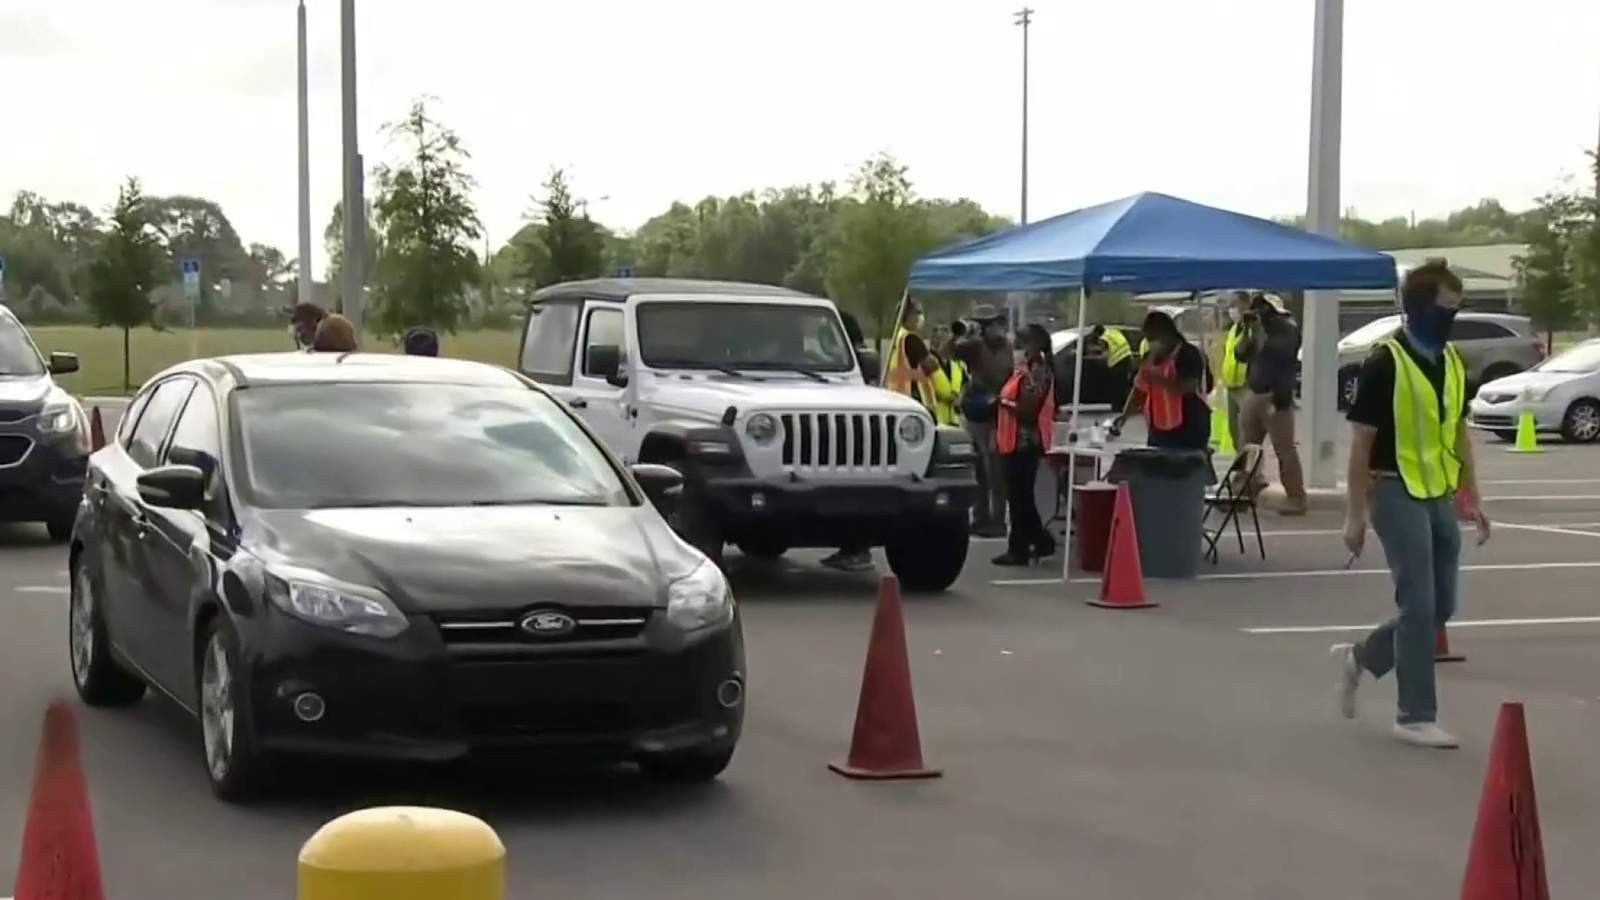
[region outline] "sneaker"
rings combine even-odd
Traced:
[[[1457,738],[1440,728],[1436,723],[1397,723],[1393,730],[1394,736],[1402,742],[1415,746],[1436,749],[1457,749],[1460,745]]]
[[[822,565],[844,572],[860,572],[872,569],[874,565],[870,551],[864,551],[853,553],[841,550],[827,557],[821,561]]]
[[[1339,710],[1344,719],[1354,719],[1357,712],[1357,694],[1362,670],[1356,657],[1355,646],[1349,643],[1341,643],[1330,648],[1330,653],[1340,667],[1339,690]]]
[[[1306,498],[1286,500],[1283,506],[1278,509],[1278,515],[1285,517],[1302,517],[1308,515],[1309,504]]]

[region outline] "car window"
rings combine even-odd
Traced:
[[[1502,339],[1514,336],[1508,329],[1496,323],[1482,320],[1457,320],[1454,325],[1452,331],[1452,339],[1457,341]]]
[[[117,440],[126,450],[138,420],[150,398],[154,390],[146,390],[138,395],[124,411],[118,423],[117,434]]]
[[[168,464],[195,465],[208,475],[206,514],[219,522],[226,511],[221,469],[222,449],[219,423],[213,394],[207,386],[197,384],[184,407],[172,434],[164,460]]]
[[[845,372],[854,368],[855,360],[837,316],[830,307],[796,304],[723,302],[674,302],[654,301],[640,305],[636,313],[640,358],[645,365],[664,368],[710,369],[720,367],[779,370],[801,368],[822,372]]]
[[[614,346],[622,349],[625,342],[623,313],[620,309],[599,308],[590,310],[584,345],[583,364],[583,374],[592,377],[602,377],[603,373],[595,372],[589,364],[589,350],[597,346]]]
[[[140,467],[151,468],[158,464],[163,442],[173,422],[188,396],[193,384],[192,379],[179,377],[164,381],[155,388],[143,411],[127,444],[127,453]]]
[[[520,385],[496,386],[439,384],[350,383],[258,386],[234,394],[231,403],[241,440],[229,470],[235,491],[256,507],[298,509],[352,507],[538,505],[626,505],[634,501],[611,461],[556,400]]]
[[[521,357],[521,371],[539,381],[554,384],[571,384],[572,361],[579,317],[579,305],[575,302],[547,302],[534,305],[529,309]]]
[[[12,376],[35,377],[45,374],[46,370],[38,352],[19,322],[8,315],[0,315],[0,377]]]

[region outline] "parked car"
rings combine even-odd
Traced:
[[[54,382],[53,377],[78,371],[79,358],[66,352],[43,357],[19,320],[6,308],[0,305],[0,522],[44,522],[53,541],[65,541],[69,537],[83,490],[84,471],[89,453],[89,426],[80,403]]]
[[[729,762],[741,730],[746,672],[739,612],[723,572],[673,533],[658,510],[682,479],[665,466],[622,466],[561,402],[514,372],[481,364],[401,356],[285,353],[190,362],[157,375],[133,400],[111,444],[94,454],[70,552],[70,664],[78,692],[92,706],[130,705],[153,686],[197,718],[211,787],[225,800],[246,799],[263,786],[275,760],[320,755],[424,762],[450,760],[475,752],[546,753],[636,761],[649,776],[685,782],[715,778]]]
[[[1532,368],[1544,359],[1548,350],[1526,317],[1495,313],[1469,312],[1457,315],[1450,341],[1463,356],[1468,376],[1467,392],[1470,397],[1478,386]],[[1347,408],[1354,399],[1360,367],[1378,343],[1392,335],[1402,326],[1402,316],[1392,315],[1377,319],[1347,334],[1338,342],[1339,404],[1341,409]]]
[[[1517,424],[1523,413],[1532,412],[1537,431],[1559,434],[1568,441],[1588,443],[1600,439],[1600,339],[1592,339],[1576,345],[1549,358],[1530,371],[1491,381],[1480,389],[1470,405],[1468,423],[1473,427],[1489,431],[1507,440],[1515,438]]]
[[[1118,377],[1101,363],[1090,358],[1085,358],[1083,386],[1079,401],[1084,404],[1107,404],[1120,411],[1131,389],[1131,380]],[[1067,405],[1071,403],[1071,391],[1076,371],[1076,357],[1080,329],[1074,327],[1053,332],[1051,336],[1058,404]],[[1136,357],[1144,339],[1142,329],[1137,326],[1114,325],[1107,328],[1116,328],[1122,333]]]
[[[832,301],[770,286],[671,279],[607,279],[554,285],[534,294],[524,327],[519,369],[567,403],[623,460],[671,465],[687,479],[671,521],[681,535],[717,562],[729,543],[749,556],[773,560],[793,548],[884,548],[891,569],[909,590],[943,591],[958,578],[968,554],[969,512],[977,494],[972,440],[961,428],[937,427],[925,407],[906,396],[864,383],[860,362]]]

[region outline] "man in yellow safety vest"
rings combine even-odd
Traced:
[[[1230,324],[1224,336],[1220,374],[1220,384],[1223,390],[1227,416],[1227,425],[1234,448],[1243,447],[1240,425],[1240,412],[1249,392],[1247,382],[1249,362],[1247,358],[1241,358],[1241,345],[1250,346],[1243,340],[1247,334],[1251,303],[1250,294],[1242,290],[1233,292],[1231,305],[1228,309]]]
[[[1381,541],[1394,583],[1398,615],[1355,644],[1339,644],[1331,649],[1340,669],[1340,707],[1345,718],[1355,717],[1357,690],[1363,671],[1377,678],[1394,669],[1398,682],[1398,714],[1393,734],[1401,741],[1426,748],[1455,748],[1458,740],[1438,726],[1434,663],[1436,634],[1455,613],[1461,542],[1458,515],[1475,523],[1479,544],[1488,540],[1491,526],[1479,502],[1472,449],[1465,423],[1467,402],[1465,366],[1447,339],[1461,302],[1462,281],[1440,259],[1408,272],[1401,289],[1404,326],[1396,336],[1380,343],[1361,367],[1356,395],[1347,415],[1353,426],[1344,539],[1351,564],[1363,551],[1371,496],[1371,525]]]
[[[923,322],[922,305],[914,298],[908,297],[892,339],[884,386],[892,391],[910,396],[914,386],[925,387],[929,377],[908,360],[905,351],[907,336],[918,334]]]

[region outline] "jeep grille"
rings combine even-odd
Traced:
[[[898,461],[896,430],[897,416],[893,414],[857,413],[787,413],[780,416],[783,429],[782,463],[787,468],[799,471],[819,471],[893,469]]]

